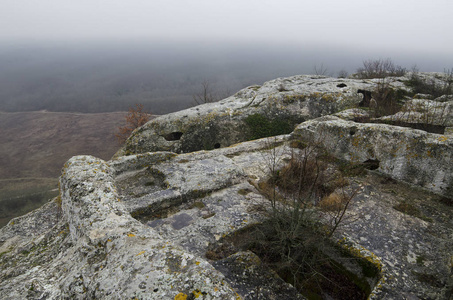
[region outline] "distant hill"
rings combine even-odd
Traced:
[[[126,113],[122,112],[91,114],[75,113],[63,113],[39,111],[39,112],[0,113],[0,227],[4,225],[10,218],[27,212],[39,206],[55,194],[61,169],[65,162],[74,155],[87,154],[104,159],[108,159],[118,150],[119,146],[114,135],[118,127],[123,125]]]

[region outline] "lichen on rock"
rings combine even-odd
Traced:
[[[371,299],[396,299],[401,298],[444,299],[452,293],[452,208],[450,200],[453,194],[452,136],[386,124],[365,123],[374,113],[368,108],[355,108],[363,99],[358,90],[373,91],[377,80],[334,79],[322,76],[295,76],[272,80],[260,86],[249,87],[217,103],[203,105],[157,118],[134,132],[123,149],[109,162],[89,156],[72,157],[64,166],[60,180],[60,204],[53,200],[36,211],[13,220],[0,230],[0,298],[5,299],[237,299],[304,299],[292,285],[285,282],[264,264],[256,254],[231,247],[235,252],[219,258],[206,254],[212,247],[219,246],[230,237],[263,222],[271,203],[259,186],[309,145],[323,146],[330,170],[338,170],[337,164],[358,163],[365,169],[359,174],[345,174],[348,178],[340,193],[347,189],[358,191],[347,214],[353,221],[343,224],[332,238],[353,264],[330,252],[328,260],[340,262],[365,285]],[[407,90],[403,79],[391,81],[395,89]],[[415,97],[406,102],[407,109],[423,100]],[[269,138],[246,140],[280,133],[284,134]],[[314,208],[322,223],[326,215]],[[265,127],[263,132],[258,131],[260,124]]]

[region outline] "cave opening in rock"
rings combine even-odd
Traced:
[[[369,159],[365,161],[362,164],[366,169],[370,170],[374,170],[378,169],[380,165],[380,161],[376,159]]]
[[[175,141],[180,140],[183,134],[182,132],[172,132],[172,133],[165,135],[164,138],[168,141]]]
[[[365,90],[361,89],[358,89],[357,93],[359,93],[363,95],[363,99],[362,100],[359,104],[359,107],[369,107],[370,105],[370,101],[372,97],[372,92],[370,91]]]

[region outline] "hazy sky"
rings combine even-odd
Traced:
[[[453,54],[453,36],[451,32],[453,25],[453,0],[447,0],[313,0],[309,1],[295,0],[132,0],[1,0],[0,21],[0,40],[51,40],[110,39],[170,40],[243,41],[264,41],[276,44],[292,42],[303,45],[312,43],[359,48],[387,48],[432,53]]]

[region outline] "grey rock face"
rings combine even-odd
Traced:
[[[261,160],[260,151],[268,145],[264,140],[248,145],[238,145],[236,149],[224,149],[221,153],[205,152],[182,155],[162,153],[125,157],[108,163],[90,156],[73,157],[64,167],[60,183],[61,191],[61,210],[54,201],[31,214],[14,220],[0,231],[1,252],[0,295],[2,299],[45,298],[52,299],[63,298],[94,299],[104,298],[121,299],[135,297],[142,299],[185,299],[191,295],[199,296],[203,299],[236,299],[240,296],[225,279],[224,275],[213,267],[204,257],[208,244],[234,231],[254,223],[262,217],[251,208],[257,205],[263,205],[264,198],[256,192],[245,195],[240,190],[254,191],[254,187],[247,182],[248,174],[260,174]],[[148,217],[149,211],[164,212],[168,215],[141,222],[131,217],[131,212],[138,217]],[[149,189],[143,190],[140,186],[124,188],[129,181],[139,179],[148,184]],[[44,223],[35,230],[31,230],[39,221]],[[242,156],[244,150],[257,152]],[[226,156],[235,156],[236,162]],[[243,166],[250,167],[246,172]],[[150,169],[157,172],[145,172]]]
[[[265,83],[261,86],[253,86],[243,89],[232,96],[216,103],[209,103],[159,117],[151,121],[135,131],[126,143],[125,147],[118,152],[116,156],[158,151],[187,152],[213,149],[217,147],[225,147],[232,144],[249,140],[253,135],[253,129],[247,121],[247,117],[258,114],[270,123],[274,122],[275,127],[286,127],[291,129],[279,133],[290,133],[294,126],[306,120],[334,113],[362,102],[363,95],[356,93],[360,89],[373,90],[376,84],[375,80],[338,79],[321,76],[309,76],[305,75],[276,79]],[[396,88],[406,88],[401,82],[397,81],[393,83]]]
[[[292,134],[293,139],[301,139],[306,142],[317,143],[326,148],[328,152],[337,157],[355,163],[373,162],[378,163],[378,170],[396,179],[420,186],[449,197],[453,196],[453,138],[448,135],[431,134],[424,131],[382,124],[362,124],[345,120],[332,116],[327,116],[314,120],[308,121],[298,126]]]
[[[406,102],[402,108],[401,111],[393,115],[382,117],[381,120],[386,121],[405,123],[414,124],[431,125],[449,127],[453,127],[453,101],[439,101],[443,99],[430,100],[426,99],[413,99]]]
[[[283,144],[290,136],[281,136],[276,138],[253,141],[222,149],[184,154],[152,153],[123,157],[107,162],[88,156],[73,157],[65,166],[61,180],[62,209],[54,201],[30,214],[14,220],[0,231],[0,296],[5,299],[40,298],[54,299],[65,298],[88,299],[100,298],[121,299],[132,297],[143,299],[186,299],[199,295],[199,299],[279,299],[278,295],[296,295],[292,287],[284,283],[261,263],[253,254],[239,253],[218,261],[211,261],[204,256],[210,245],[225,237],[261,220],[269,202],[250,182],[264,178],[270,173],[268,161],[276,152],[281,165],[295,153]],[[396,211],[393,207],[401,199],[416,199],[411,196],[400,194],[396,184],[389,193],[386,185],[373,183],[367,178],[355,178],[352,189],[359,188],[360,192],[348,214],[356,220],[343,225],[336,238],[352,253],[362,253],[358,257],[372,260],[382,271],[382,278],[374,288],[371,299],[397,299],[403,292],[414,297],[440,299],[445,295],[449,283],[448,259],[453,255],[450,238],[453,228],[448,215],[452,213],[451,208],[428,205],[430,222]],[[428,197],[420,190],[416,204],[427,205]],[[433,278],[435,288],[421,282],[419,276]],[[40,222],[44,223],[35,230],[29,230]],[[270,144],[282,146],[270,150]],[[133,186],[134,181],[145,185]]]

